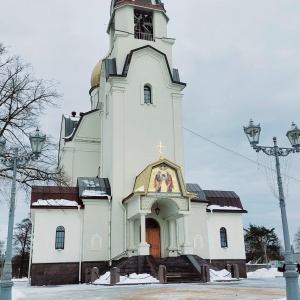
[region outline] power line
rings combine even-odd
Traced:
[[[210,140],[211,139],[206,138],[199,134],[187,128],[183,127],[183,129],[204,140],[215,145],[216,146],[224,150],[232,153],[251,162],[251,163],[255,163],[255,164],[264,168],[269,169],[274,172],[277,172],[272,168],[268,167],[260,163],[238,153],[219,144],[215,142]],[[300,183],[300,180],[297,179],[286,174],[282,174],[285,176],[291,179]]]

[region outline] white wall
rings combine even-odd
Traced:
[[[160,158],[157,147],[161,140],[165,147],[163,156],[179,165],[184,169],[183,136],[182,129],[182,96],[180,92],[183,87],[172,83],[170,77],[164,57],[152,49],[146,48],[134,53],[131,62],[127,78],[119,78],[111,77],[106,84],[106,90],[108,94],[108,114],[104,113],[102,118],[103,126],[103,135],[102,142],[103,152],[101,177],[109,178],[113,196],[112,207],[113,211],[112,220],[112,242],[113,256],[120,254],[124,249],[120,231],[123,226],[123,211],[119,202],[132,193],[136,176],[146,167]],[[148,105],[143,103],[143,88],[146,83],[151,84],[153,92],[153,104]]]
[[[111,179],[112,171],[122,175],[117,183],[119,190],[122,180],[124,180],[123,186],[124,191],[120,196],[124,198],[130,194],[132,190],[135,178],[146,166],[153,162],[158,160],[159,156],[157,146],[161,140],[165,147],[163,156],[184,168],[183,140],[182,125],[182,97],[180,93],[182,87],[171,83],[169,74],[163,57],[158,53],[150,49],[144,49],[134,53],[127,78],[110,79],[110,84],[114,86],[111,90],[109,102],[110,108],[110,114],[103,119],[103,130],[104,134],[103,139],[103,154],[105,158],[102,175]],[[145,83],[151,84],[153,92],[154,104],[149,105],[141,103],[143,101],[142,96],[143,88]],[[114,182],[110,181],[113,187]],[[174,97],[175,93],[178,97]]]
[[[208,228],[206,214],[206,209],[207,203],[201,203],[191,202],[191,215],[188,216],[189,234],[189,239],[194,248],[194,254],[195,254],[205,259],[209,257],[209,253],[208,232]]]
[[[63,142],[60,151],[60,155],[61,159],[60,162],[64,169],[70,177],[72,186],[76,185],[78,177],[96,177],[98,174],[98,168],[100,164],[100,112],[96,111],[83,117],[77,130],[71,141]]]
[[[33,209],[31,210],[34,215],[34,229],[33,250],[32,263],[49,263],[72,262],[79,262],[80,246],[80,217],[77,208],[71,209],[50,209]],[[62,225],[65,229],[65,246],[63,250],[56,250],[55,246],[56,228]]]
[[[85,207],[84,212],[84,219],[83,230],[84,234],[83,243],[83,261],[101,261],[109,259],[109,241],[108,237],[109,223],[109,203],[107,199],[83,199]],[[101,240],[100,248],[93,248],[92,239],[95,235],[99,236]]]
[[[244,237],[243,232],[242,214],[238,213],[211,213],[207,213],[208,227],[208,235],[210,247],[210,259],[245,259]],[[220,242],[220,227],[225,227],[227,234],[228,248],[222,248]]]

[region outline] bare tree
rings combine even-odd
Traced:
[[[22,278],[23,276],[27,276],[28,267],[29,263],[30,250],[31,236],[31,231],[32,225],[30,219],[26,218],[21,221],[21,222],[16,224],[14,235],[14,242],[13,242],[15,249],[15,254],[12,261],[12,267],[14,276],[17,277]]]
[[[40,79],[36,79],[33,74],[33,70],[30,64],[26,63],[21,57],[9,54],[3,44],[0,44],[0,136],[6,137],[6,149],[17,147],[24,153],[30,153],[30,149],[27,142],[29,133],[34,132],[37,127],[39,127],[41,117],[49,107],[58,107],[61,96],[57,91],[57,83],[51,81]],[[57,169],[57,152],[58,146],[48,134],[44,149],[39,161],[33,161],[25,167],[19,167],[17,180],[25,190],[29,191],[32,185],[42,184],[50,184],[63,185],[67,184],[68,180],[62,169]],[[0,184],[3,184],[3,180],[12,178],[12,173],[11,168],[0,165]]]
[[[4,262],[4,241],[1,241],[0,239],[0,275],[2,275]]]
[[[4,249],[4,241],[1,241],[0,239],[0,257],[3,253]]]
[[[294,236],[294,244],[295,250],[299,252],[300,250],[300,229],[299,227],[295,235]]]

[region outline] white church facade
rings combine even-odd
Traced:
[[[198,184],[185,183],[182,111],[183,90],[187,84],[180,81],[179,72],[173,67],[172,49],[175,39],[167,37],[168,16],[161,0],[112,0],[110,21],[107,29],[110,39],[109,51],[105,57],[97,63],[92,73],[90,94],[91,110],[78,116],[73,112],[71,116],[63,114],[61,126],[59,152],[59,166],[63,168],[70,178],[70,187],[35,186],[32,190],[31,207],[31,218],[33,222],[33,240],[30,271],[33,285],[72,283],[84,282],[85,269],[97,266],[103,272],[109,269],[112,264],[134,257],[173,258],[191,255],[205,260],[216,267],[223,268],[228,264],[239,264],[241,277],[246,277],[242,216],[245,211],[238,196],[232,191],[202,190]]]

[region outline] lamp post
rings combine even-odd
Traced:
[[[285,270],[284,275],[286,282],[286,288],[287,300],[299,300],[298,274],[295,269],[291,248],[287,218],[285,201],[283,189],[282,179],[280,169],[279,156],[286,156],[291,153],[300,152],[300,131],[297,126],[293,122],[291,128],[286,134],[291,143],[292,148],[279,148],[277,145],[277,138],[273,137],[274,146],[272,147],[258,146],[259,141],[259,137],[261,129],[260,124],[255,125],[251,119],[248,127],[244,127],[244,131],[249,141],[252,148],[257,152],[262,151],[266,154],[270,156],[275,156],[275,160],[277,176],[277,180],[279,195],[279,201],[280,207],[284,241],[285,249],[285,260],[286,272]]]
[[[6,257],[2,275],[0,283],[0,295],[1,300],[12,300],[12,288],[13,284],[12,279],[12,267],[11,263],[12,257],[12,246],[14,223],[15,200],[16,192],[16,180],[17,168],[26,165],[29,161],[33,160],[37,160],[40,154],[41,154],[41,150],[46,138],[46,136],[40,133],[38,129],[37,129],[34,134],[30,134],[29,138],[31,145],[32,151],[32,155],[19,155],[18,148],[13,148],[13,153],[7,153],[0,158],[0,162],[13,170],[12,184],[11,187],[11,196],[9,208],[8,232],[7,236],[6,251]],[[4,148],[6,141],[4,137],[0,136],[0,156]]]

